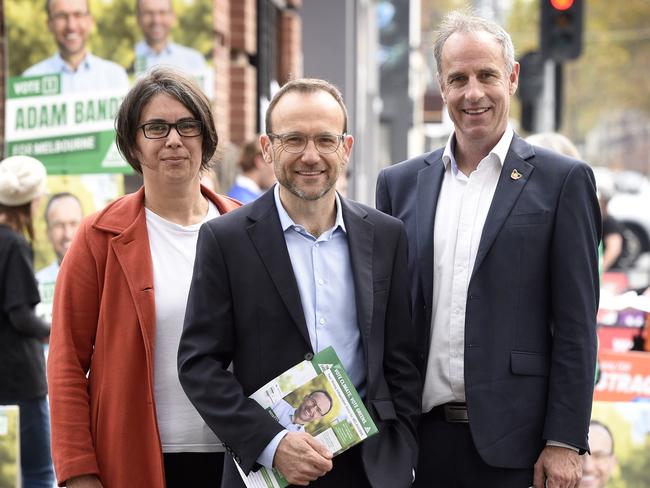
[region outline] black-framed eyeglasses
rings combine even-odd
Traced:
[[[327,154],[335,152],[339,147],[346,134],[336,134],[324,133],[311,136],[298,132],[292,132],[283,134],[267,133],[268,137],[272,139],[278,139],[283,149],[288,152],[294,154],[301,154],[306,148],[309,140],[312,140],[318,152],[322,154]]]
[[[186,119],[175,123],[161,122],[149,122],[136,127],[142,130],[145,138],[150,139],[161,139],[168,136],[172,128],[175,128],[179,135],[185,137],[196,137],[202,135],[203,125],[201,121],[192,119]]]

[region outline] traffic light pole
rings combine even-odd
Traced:
[[[556,102],[558,98],[556,83],[556,71],[558,68],[555,61],[548,59],[544,62],[544,78],[542,94],[539,103],[538,109],[536,113],[535,132],[551,132],[556,130]]]

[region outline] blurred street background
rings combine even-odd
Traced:
[[[444,14],[453,9],[468,8],[503,25],[510,32],[522,66],[518,93],[512,98],[511,124],[520,135],[557,131],[570,139],[594,171],[614,240],[621,249],[603,274],[599,325],[601,378],[596,388],[594,415],[614,427],[619,463],[608,487],[650,487],[650,341],[647,337],[650,326],[650,110],[650,0],[173,0],[174,21],[169,23],[167,36],[199,53],[201,67],[193,73],[213,103],[219,139],[218,163],[205,182],[225,194],[241,174],[242,148],[264,131],[264,113],[273,94],[289,79],[302,76],[328,79],[341,89],[349,110],[349,132],[356,139],[345,183],[340,189],[352,198],[373,206],[377,173],[386,166],[444,145],[453,128],[440,94],[432,48],[433,32]],[[126,89],[67,93],[42,78],[25,77],[27,69],[57,53],[57,44],[50,30],[43,0],[0,0],[0,152],[3,157],[22,153],[41,159],[48,170],[48,193],[70,192],[77,197],[86,216],[123,194],[135,191],[143,182],[120,157],[114,146],[113,114]],[[94,55],[114,62],[133,85],[144,62],[133,47],[143,40],[134,0],[87,0],[95,24],[82,38]],[[38,271],[56,260],[55,250],[47,235],[44,198],[36,226],[35,267]],[[54,284],[41,289],[43,316],[49,314]]]

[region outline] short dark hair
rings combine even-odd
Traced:
[[[332,397],[328,391],[321,389],[317,389],[319,390],[314,390],[310,392],[308,396],[311,397],[315,394],[321,394],[325,396],[329,401],[330,405],[329,409],[325,412],[321,412],[325,415],[330,412],[333,406],[333,401]]]
[[[218,137],[210,104],[206,96],[196,82],[179,71],[168,67],[156,67],[138,81],[127,94],[121,104],[116,117],[116,144],[119,151],[126,160],[138,173],[142,173],[141,165],[135,154],[137,133],[141,114],[144,108],[155,95],[166,94],[176,99],[188,109],[197,120],[201,121],[203,127],[202,140],[202,152],[201,171],[210,168],[218,143]]]
[[[49,222],[48,215],[51,207],[53,203],[54,203],[58,200],[65,198],[71,198],[75,200],[79,205],[79,207],[83,209],[81,202],[77,196],[69,192],[60,192],[52,195],[48,201],[44,213],[44,219],[48,228],[50,227]]]
[[[52,18],[51,17],[51,14],[49,8],[52,1],[53,0],[45,0],[45,9],[48,19]],[[89,12],[90,12],[90,4],[89,0],[86,0],[86,11]]]
[[[255,160],[257,156],[262,154],[259,138],[257,138],[246,143],[242,148],[240,157],[237,163],[243,173],[249,172],[255,168]]]
[[[0,214],[4,214],[8,226],[18,233],[25,233],[29,236],[30,240],[35,241],[35,236],[31,212],[31,201],[24,204],[16,206],[11,206],[0,204]]]
[[[290,92],[309,93],[313,93],[319,91],[323,91],[330,94],[337,102],[341,107],[344,117],[344,122],[343,133],[347,133],[348,119],[347,110],[340,91],[336,86],[326,80],[311,78],[298,78],[290,81],[283,85],[277,93],[272,98],[266,111],[265,119],[266,133],[272,132],[271,116],[272,112],[279,101],[283,96]]]

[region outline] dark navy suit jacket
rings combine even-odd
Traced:
[[[204,224],[199,233],[194,272],[179,351],[179,375],[184,390],[205,421],[225,444],[245,472],[255,469],[257,459],[264,448],[283,427],[248,396],[272,379],[304,359],[310,359],[313,354],[298,288],[274,200],[272,189],[256,201]],[[417,459],[416,425],[420,412],[420,378],[417,366],[416,335],[410,318],[405,231],[400,221],[342,197],[342,211],[347,233],[361,340],[366,360],[366,405],[380,432],[361,444],[362,467],[374,488],[395,488],[410,486]],[[231,462],[226,462],[223,487],[243,486]],[[233,374],[226,369],[232,361]]]
[[[484,227],[467,293],[465,329],[465,386],[470,428],[476,447],[486,463],[494,466],[512,468],[531,468],[548,439],[563,442],[587,451],[587,435],[592,401],[596,355],[596,317],[599,293],[598,256],[601,222],[593,173],[585,163],[530,145],[515,134],[506,157]],[[377,208],[405,222],[409,243],[409,261],[413,314],[419,333],[421,372],[425,371],[430,339],[433,280],[433,233],[438,197],[443,177],[442,149],[384,169],[380,174],[377,187]]]

